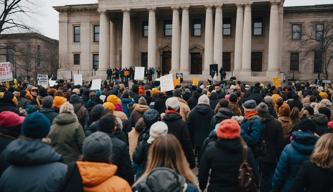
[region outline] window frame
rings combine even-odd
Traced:
[[[318,38],[318,33],[322,32],[321,33],[323,34],[321,34],[323,38],[324,34],[325,27],[324,23],[318,23],[316,24],[315,25],[315,38],[318,42],[319,40],[320,42],[321,38]],[[322,30],[320,32],[317,27],[321,25],[322,26]]]
[[[265,36],[264,35],[264,21],[263,17],[257,17],[253,19],[252,26],[252,36],[257,37]],[[259,34],[255,34],[255,29],[261,29],[261,33]],[[256,22],[257,23],[261,23],[261,27],[255,27]]]
[[[163,33],[164,37],[172,37],[172,20],[164,20],[163,29]],[[170,33],[171,34],[167,34],[166,31],[167,29]],[[167,28],[167,25],[170,25],[170,28]]]
[[[299,71],[300,57],[300,52],[296,51],[292,51],[294,52],[290,52],[290,71]],[[296,62],[297,60],[297,65],[293,64],[296,63],[295,60]],[[296,57],[297,54],[297,59],[295,59]],[[298,67],[295,67],[296,66]]]
[[[143,21],[142,24],[141,28],[142,26],[142,37],[143,37],[147,38],[149,34],[149,25],[148,21]],[[146,35],[145,33],[146,31]]]
[[[73,65],[78,65],[82,64],[80,63],[81,59],[81,54],[79,53],[73,53]],[[78,58],[75,57],[78,56]],[[78,62],[79,63],[76,62],[77,60]]]
[[[201,37],[202,35],[202,28],[203,28],[202,24],[202,20],[199,18],[194,18],[196,19],[192,19],[192,26],[191,24],[192,28],[191,27],[192,31],[192,37]],[[199,24],[200,24],[200,34],[198,35],[195,34],[197,27],[196,29],[195,25]]]
[[[99,53],[93,53],[92,56],[92,65],[94,70],[98,70],[99,68]],[[95,60],[95,56],[97,56],[97,60]],[[97,62],[97,64],[94,63]],[[97,66],[96,68],[94,67]]]
[[[76,43],[80,43],[81,35],[81,30],[80,25],[73,25],[73,42]],[[77,34],[76,28],[80,29],[79,30]]]
[[[100,25],[93,25],[93,42],[99,42],[100,40]],[[98,32],[96,32],[96,27],[98,27]]]
[[[231,37],[232,35],[232,18],[230,17],[225,17],[227,18],[223,18],[222,29],[222,35],[226,37]],[[225,34],[225,29],[230,29],[230,34]],[[230,28],[225,28],[225,24],[226,25],[229,24],[230,26]],[[231,23],[226,22],[228,19],[230,22]]]
[[[322,73],[323,71],[323,60],[322,56],[323,52],[320,50],[315,50],[314,53],[314,62],[313,64],[314,68],[313,72],[316,73]],[[321,63],[320,62],[320,67],[317,63],[319,59]],[[319,66],[319,71],[318,69]]]
[[[301,40],[302,38],[302,31],[303,33],[302,28],[303,25],[300,23],[292,23],[291,26],[291,39],[297,41],[297,40]],[[300,31],[298,32],[294,31],[294,26],[298,26],[300,27],[299,29]],[[294,34],[297,33],[299,33],[299,38],[294,38]]]

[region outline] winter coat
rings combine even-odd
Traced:
[[[285,144],[288,144],[290,139],[289,137],[293,127],[292,128],[292,123],[290,117],[286,116],[280,116],[278,119],[278,120],[281,124],[282,125],[284,138]]]
[[[163,120],[168,126],[168,134],[174,134],[181,144],[185,154],[188,162],[189,162],[191,168],[195,168],[195,161],[193,152],[193,148],[192,146],[188,128],[187,129],[187,125],[182,119],[182,118],[179,113],[172,111],[167,111],[163,119]]]
[[[312,117],[313,122],[318,126],[316,126],[316,130],[315,132],[320,136],[330,132],[330,129],[328,127],[328,118],[323,114],[317,114]]]
[[[209,135],[210,129],[210,123],[212,118],[214,114],[212,109],[211,109],[209,105],[202,104],[198,104],[190,113],[187,122],[193,146],[196,147],[201,147],[203,142],[208,135]]]
[[[89,115],[88,111],[84,105],[80,103],[76,103],[72,105],[74,106],[74,111],[76,115],[78,120],[82,127],[85,127],[88,121],[89,117]]]
[[[191,110],[196,106],[198,102],[198,98],[200,97],[200,93],[197,91],[196,91],[192,94],[195,94],[189,98],[187,102],[189,107]]]
[[[10,103],[0,100],[0,112],[6,111],[10,111],[15,113],[18,114],[19,114],[19,110],[18,109],[14,104]]]
[[[145,124],[143,118],[139,119],[135,126],[128,134],[129,148],[129,153],[132,160],[132,157],[133,153],[137,146],[140,133],[142,132],[145,127]]]
[[[186,121],[189,113],[190,113],[191,110],[190,109],[186,101],[180,98],[178,98],[180,105],[180,109],[179,113],[182,117],[183,120]]]
[[[116,166],[112,164],[93,162],[86,162],[78,161],[77,164],[78,169],[81,176],[83,185],[84,185],[84,192],[104,192],[102,191],[109,192],[132,192],[131,188],[127,182],[123,179],[117,176],[116,175],[117,170],[117,166]]]
[[[65,164],[73,161],[77,161],[82,152],[82,147],[83,141],[85,137],[83,129],[74,114],[68,113],[60,113],[54,120],[49,135],[50,140],[51,138],[51,145],[57,152],[63,156]]]
[[[0,182],[0,191],[5,192],[56,192],[60,190],[64,182],[67,169],[67,166],[61,162],[62,159],[60,155],[53,150],[49,145],[43,143],[39,140],[26,140],[21,138],[10,143],[7,147],[4,152],[6,159],[10,164],[11,166],[7,168],[1,177]]]
[[[133,154],[133,161],[138,165],[143,165],[143,167],[145,167],[148,155],[148,151],[150,146],[150,144],[148,144],[146,140],[142,140],[138,145]]]
[[[129,120],[128,119],[125,113],[121,111],[114,111],[113,114],[114,116],[119,118],[123,121]]]
[[[51,125],[54,119],[58,114],[55,110],[56,109],[50,108],[41,108],[39,111],[39,112],[44,114],[50,121]]]
[[[85,136],[87,137],[98,130],[99,126],[99,120],[92,122],[89,127],[85,128],[84,133],[85,131]]]
[[[248,119],[244,119],[244,120],[241,124],[241,136],[252,150],[260,143],[262,133],[263,125],[260,118],[257,116],[253,116],[252,118]]]
[[[288,192],[293,184],[294,178],[296,177],[297,173],[304,162],[308,160],[314,148],[314,146],[318,138],[311,132],[295,131],[292,135],[292,142],[286,146],[282,152],[272,180],[272,191],[275,192],[280,191],[284,192]]]
[[[294,192],[305,192],[303,191],[310,192],[330,192],[333,188],[332,182],[333,180],[333,170],[331,169],[318,167],[317,165],[309,161],[306,161],[302,166],[299,171],[295,179],[294,180],[293,186],[291,187],[291,191]]]
[[[147,111],[148,109],[149,111],[149,106],[147,105],[136,104],[135,103],[134,108],[131,114],[129,120],[132,128],[133,127],[134,127],[138,120],[142,117],[143,117],[143,113]]]
[[[132,99],[126,98],[122,98],[121,101],[122,105],[122,109],[124,113],[125,113],[128,118],[130,117],[130,107],[129,107],[134,101]]]
[[[211,121],[211,130],[215,129],[216,124],[218,124],[224,120],[229,119],[234,115],[232,111],[228,108],[223,108],[225,107],[221,108],[220,108],[218,112],[214,115]]]
[[[218,94],[216,92],[212,92],[210,98],[209,97],[210,101],[210,106],[212,110],[214,110],[219,101]]]
[[[199,173],[199,183],[201,190],[204,190],[206,187],[209,176],[210,177],[209,181],[208,192],[217,192],[221,191],[226,192],[239,192],[238,184],[239,180],[238,181],[239,170],[240,166],[243,161],[243,148],[240,142],[240,139],[234,139],[232,140],[218,140],[210,143],[207,147],[203,154],[200,162]],[[258,174],[257,168],[255,165],[255,161],[251,150],[248,150],[248,161],[254,172],[257,177]]]

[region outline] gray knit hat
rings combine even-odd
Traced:
[[[83,154],[84,160],[94,162],[103,162],[107,163],[111,162],[112,146],[112,142],[110,136],[109,136],[105,133],[97,131],[86,138],[85,139],[83,143]]]

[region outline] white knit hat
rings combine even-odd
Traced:
[[[167,135],[168,131],[168,127],[167,124],[161,121],[157,121],[159,122],[156,122],[151,126],[149,134],[150,135],[148,140],[147,141],[148,145],[149,144],[153,143],[154,140],[161,136],[163,136]]]
[[[210,105],[210,101],[207,95],[204,94],[200,96],[198,100],[198,104],[201,104]]]
[[[165,105],[166,103],[166,108],[170,108],[176,110],[178,110],[180,107],[180,103],[177,97],[172,97],[167,99]]]

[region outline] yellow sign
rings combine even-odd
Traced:
[[[272,82],[274,86],[278,88],[281,87],[282,87],[281,81],[280,77],[273,77]]]
[[[175,87],[180,85],[180,79],[174,79],[174,85]]]
[[[198,86],[199,84],[199,79],[195,79],[197,78],[193,79],[192,80],[192,85],[194,86]]]

